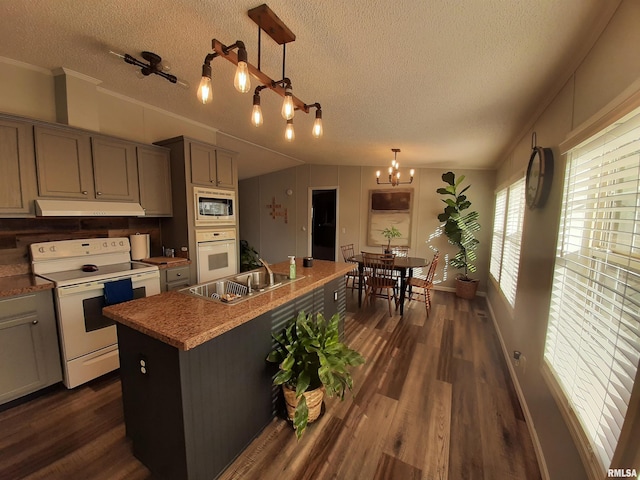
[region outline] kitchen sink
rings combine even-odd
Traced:
[[[294,280],[290,279],[287,275],[273,272],[271,280],[271,275],[263,268],[254,270],[181,289],[177,291],[186,294],[201,297],[211,301],[227,304],[236,304],[268,292],[293,282],[304,277],[298,277]]]

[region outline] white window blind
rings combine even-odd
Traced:
[[[569,152],[565,176],[565,186],[544,358],[572,408],[603,470],[610,466],[627,410],[640,355],[640,111],[635,111]]]
[[[496,196],[496,204],[494,216],[494,226],[490,267],[490,272],[498,283],[509,304],[513,307],[515,303],[520,255],[520,247],[522,235],[522,228],[525,206],[525,179],[521,178],[505,189],[498,192]]]
[[[505,188],[497,193],[495,204],[494,221],[490,265],[490,273],[499,283],[500,275],[500,269],[502,262],[502,251],[504,236],[504,225],[506,212],[507,194],[507,189]]]

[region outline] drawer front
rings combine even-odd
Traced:
[[[168,283],[180,280],[187,280],[188,282],[189,276],[189,266],[180,267],[166,270],[166,279],[167,283]]]

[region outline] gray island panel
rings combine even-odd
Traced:
[[[150,469],[156,479],[215,479],[280,411],[280,390],[272,385],[272,378],[278,368],[264,361],[272,346],[271,332],[277,332],[300,311],[316,313],[322,311],[327,316],[339,311],[343,323],[345,312],[345,278],[339,277],[189,350],[182,350],[120,323],[118,329],[125,422],[128,436],[132,439],[134,455]],[[145,372],[140,369],[143,360]]]

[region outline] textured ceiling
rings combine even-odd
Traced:
[[[287,45],[285,74],[292,79],[294,94],[307,103],[321,102],[325,136],[318,141],[309,135],[315,115],[298,113],[295,118],[296,140],[290,144],[283,140],[284,121],[279,114],[281,98],[268,90],[261,94],[265,123],[258,129],[249,124],[253,95],[238,93],[232,88],[234,65],[221,59],[213,59],[214,102],[203,107],[195,97],[204,56],[211,51],[212,37],[226,44],[243,39],[249,52],[249,63],[257,64],[257,27],[245,12],[260,4],[254,0],[153,0],[76,1],[72,0],[15,0],[3,2],[0,18],[0,56],[49,69],[64,67],[100,80],[102,87],[219,129],[242,151],[242,140],[249,142],[240,174],[241,178],[299,163],[388,166],[393,146],[402,149],[397,159],[406,167],[491,168],[526,126],[525,122],[563,77],[567,79],[567,69],[594,39],[609,8],[600,0],[416,0],[349,2],[334,0],[311,1],[271,0],[268,5],[296,35],[296,41]],[[157,76],[138,79],[135,68],[109,53],[110,49],[139,57],[142,50],[154,51],[170,64],[171,73],[190,83],[191,89],[180,88]],[[282,48],[262,34],[262,70],[273,79],[282,77]],[[261,152],[265,146],[265,159],[281,152],[281,161],[252,170],[261,160]]]

